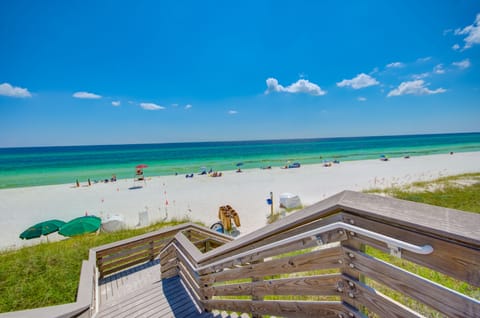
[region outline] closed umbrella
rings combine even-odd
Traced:
[[[97,231],[100,227],[101,223],[101,218],[94,216],[83,216],[72,220],[64,225],[59,229],[59,234],[65,236],[69,236],[69,237]]]
[[[32,226],[23,232],[18,236],[22,239],[27,239],[27,240],[40,237],[42,235],[47,235],[56,231],[58,231],[61,226],[65,224],[65,222],[60,220],[52,219],[54,220],[50,220],[39,223]]]

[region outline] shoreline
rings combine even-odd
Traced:
[[[217,221],[218,207],[229,204],[239,213],[241,222],[240,230],[241,236],[264,226],[271,208],[265,203],[271,191],[274,195],[274,209],[278,210],[278,194],[289,192],[299,196],[304,206],[311,205],[343,190],[363,191],[373,188],[383,188],[408,184],[417,181],[426,181],[445,176],[480,171],[480,152],[463,152],[451,155],[441,154],[422,156],[413,156],[409,159],[393,158],[385,162],[376,159],[347,161],[327,167],[320,164],[303,165],[299,168],[283,169],[276,167],[269,169],[246,169],[241,173],[226,171],[218,178],[195,174],[193,178],[187,178],[183,175],[154,176],[149,177],[146,169],[146,184],[135,182],[131,179],[119,179],[115,182],[97,183],[87,187],[84,181],[78,189],[74,183],[64,184],[0,189],[0,226],[8,230],[0,233],[0,250],[47,242],[45,237],[24,241],[17,237],[23,230],[36,223],[54,218],[66,221],[85,214],[94,215],[104,218],[110,215],[119,214],[123,216],[128,227],[135,227],[139,222],[139,212],[148,211],[150,222],[173,219],[189,218],[193,221],[200,221],[209,226]],[[49,241],[61,239],[61,235],[49,235]]]

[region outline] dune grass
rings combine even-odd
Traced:
[[[124,239],[159,229],[163,227],[172,226],[187,222],[189,220],[172,220],[172,221],[154,224],[145,228],[129,229],[111,233],[89,234],[57,242],[45,243],[16,250],[5,251],[0,253],[0,312],[6,312],[55,305],[74,302],[78,285],[82,261],[88,258],[88,253],[90,248]]]
[[[365,192],[372,193],[382,193],[400,199],[450,208],[466,211],[480,213],[480,173],[470,173],[459,175],[440,178],[434,181],[422,182],[416,182],[404,187],[396,187],[384,189],[373,189]]]

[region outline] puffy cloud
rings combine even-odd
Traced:
[[[467,57],[467,59],[457,62],[453,62],[452,65],[456,66],[461,69],[465,69],[470,67],[471,65],[470,61]]]
[[[337,86],[341,87],[350,86],[354,89],[358,89],[367,87],[380,84],[376,79],[364,73],[360,73],[362,74],[358,74],[355,78],[349,80],[345,79],[340,82],[337,83]]]
[[[111,104],[116,107],[120,106],[121,102],[119,101],[112,101]]]
[[[402,63],[400,62],[394,62],[387,64],[386,67],[389,68],[400,68],[406,66]]]
[[[140,107],[141,107],[146,110],[161,110],[165,109],[165,107],[152,103],[140,103]]]
[[[425,82],[422,80],[413,80],[415,81],[402,82],[399,86],[388,93],[387,97],[395,96],[399,96],[408,94],[417,95],[426,95],[442,93],[446,92],[446,90],[442,88],[434,89],[436,90],[431,90],[425,87]]]
[[[23,98],[30,97],[31,97],[31,93],[27,90],[29,89],[13,86],[8,83],[2,83],[4,84],[0,84],[0,95],[11,97]]]
[[[93,93],[85,92],[76,92],[72,95],[74,98],[85,99],[100,99],[101,97],[102,96]]]
[[[367,98],[361,96],[357,98],[358,101],[363,102],[367,100]]]
[[[296,82],[286,87],[279,84],[277,79],[273,78],[266,79],[267,89],[264,94],[268,94],[272,92],[277,92],[300,93],[304,93],[317,96],[325,95],[327,92],[323,90],[316,84],[304,79],[300,79]]]
[[[437,74],[444,74],[445,72],[445,70],[443,68],[443,64],[439,64],[435,66],[433,70],[434,73]]]
[[[454,44],[452,47],[453,50],[459,50],[460,48],[461,47],[457,44]]]
[[[187,106],[186,104],[184,108],[187,110],[192,108],[192,105],[191,104],[187,104]]]
[[[234,110],[229,110],[228,113],[230,115],[234,115],[238,114],[238,111]]]
[[[456,29],[454,33],[456,35],[467,35],[464,39],[465,44],[463,48],[463,49],[467,49],[472,47],[472,46],[476,44],[480,44],[480,13],[478,13],[475,20],[473,24],[467,26],[462,29]]]

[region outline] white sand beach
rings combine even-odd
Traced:
[[[66,221],[85,214],[96,215],[104,218],[109,215],[118,214],[123,215],[128,226],[135,227],[139,221],[139,212],[147,210],[150,222],[168,219],[187,217],[195,221],[200,221],[209,226],[217,221],[218,208],[222,205],[229,204],[239,213],[241,222],[240,231],[242,235],[263,227],[271,208],[265,203],[271,191],[274,195],[274,207],[278,209],[278,198],[281,193],[289,192],[300,196],[303,205],[310,205],[345,189],[358,191],[406,184],[416,181],[429,180],[444,176],[472,172],[480,172],[480,152],[473,152],[413,157],[409,159],[393,158],[386,162],[372,160],[344,162],[328,167],[321,165],[308,165],[295,169],[281,169],[277,166],[267,170],[256,169],[244,170],[241,174],[234,171],[223,172],[222,178],[196,175],[192,178],[186,178],[182,175],[172,176],[148,177],[148,168],[145,172],[148,179],[145,184],[126,179],[111,183],[100,183],[89,186],[85,182],[78,188],[73,184],[31,187],[0,190],[0,249],[14,248],[46,241],[44,237],[23,242],[18,236],[21,232],[35,223],[54,218]],[[59,239],[59,235],[51,235],[50,240]],[[142,188],[130,189],[141,184]]]

